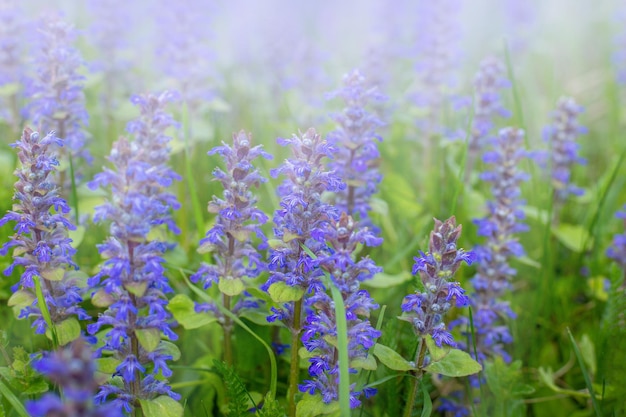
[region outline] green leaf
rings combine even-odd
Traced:
[[[431,362],[424,370],[430,373],[443,375],[453,377],[460,377],[475,374],[482,370],[482,366],[476,361],[466,352],[459,349],[451,349],[441,360]]]
[[[555,237],[566,247],[575,252],[580,253],[584,251],[584,246],[586,242],[590,242],[588,231],[583,226],[561,223],[556,226],[551,228],[551,230]]]
[[[365,358],[358,358],[350,362],[350,367],[354,369],[363,369],[373,371],[377,369],[377,364],[375,359],[373,355],[369,355]]]
[[[112,357],[104,357],[95,359],[96,366],[98,371],[107,374],[113,374],[121,362],[119,359]]]
[[[47,382],[43,380],[40,380],[36,381],[29,381],[28,386],[22,391],[20,391],[24,394],[28,395],[32,395],[41,394],[46,392],[49,391],[49,386]]]
[[[19,307],[20,311],[24,307],[31,305],[35,301],[36,297],[30,291],[20,290],[12,294],[7,303],[7,305],[11,307],[16,306],[14,307]]]
[[[414,364],[406,360],[398,353],[392,349],[384,345],[376,343],[373,349],[373,353],[384,365],[393,370],[402,371],[407,371],[416,369]]]
[[[99,289],[96,293],[94,293],[91,299],[92,304],[96,307],[102,308],[106,308],[113,304],[115,300],[112,296],[103,289]]]
[[[595,375],[597,371],[595,347],[589,336],[584,333],[579,343],[579,348],[583,359],[585,363],[588,366],[590,375]]]
[[[143,413],[145,417],[182,417],[184,411],[182,405],[170,397],[168,396],[161,396],[151,400],[145,400],[141,399],[139,400]]]
[[[412,275],[408,271],[404,271],[398,274],[393,274],[379,273],[375,274],[373,278],[369,280],[363,282],[363,285],[374,288],[389,288],[395,286],[400,285],[412,279]]]
[[[420,383],[423,395],[423,405],[422,410],[421,417],[429,417],[432,413],[432,401],[430,397],[430,394],[423,380]]]
[[[177,361],[181,358],[181,354],[180,350],[177,345],[171,342],[165,340],[161,340],[159,344],[159,350],[163,353],[172,356],[172,361]]]
[[[196,313],[194,302],[186,295],[182,294],[178,294],[172,298],[168,304],[167,309],[171,312],[178,323],[186,329],[193,329],[201,327],[211,323],[217,321],[216,317],[208,313]]]
[[[0,394],[2,394],[2,397],[6,399],[11,406],[12,406],[14,411],[21,417],[29,417],[24,407],[21,402],[9,388],[0,380]]]
[[[231,279],[227,279],[221,278],[218,285],[220,291],[224,294],[232,297],[238,295],[243,292],[245,288],[245,284],[243,282],[240,278]]]
[[[305,290],[299,287],[294,287],[290,286],[283,282],[276,282],[270,286],[268,292],[274,302],[278,303],[282,303],[300,300],[304,294]]]
[[[78,248],[83,240],[85,233],[85,227],[81,225],[77,225],[76,229],[68,231],[68,237],[73,240],[72,241],[72,247],[77,248]]]
[[[312,395],[306,393],[296,406],[296,415],[299,417],[313,417],[322,415],[337,414],[339,413],[339,404],[336,400],[328,404],[324,403],[320,394]]]
[[[135,333],[140,344],[147,352],[151,352],[155,350],[159,345],[160,340],[161,342],[160,331],[155,328],[148,328],[146,329],[136,329]]]
[[[132,294],[138,297],[142,297],[144,295],[147,288],[147,283],[146,281],[143,281],[139,282],[132,282],[126,283],[124,284],[124,288]]]
[[[58,339],[59,346],[63,346],[77,339],[80,335],[81,330],[80,325],[76,317],[72,316],[55,325],[55,328]],[[48,332],[46,334],[49,338]]]
[[[65,274],[65,269],[61,268],[56,268],[54,269],[48,269],[41,271],[41,276],[46,279],[50,281],[61,281],[63,278]]]
[[[438,361],[442,359],[447,355],[448,355],[451,349],[449,346],[438,347],[434,341],[431,335],[426,335],[425,340],[428,350],[431,356],[431,361]]]
[[[20,91],[20,83],[6,83],[8,84],[1,85],[0,88],[0,97],[8,97],[12,96],[16,94]]]

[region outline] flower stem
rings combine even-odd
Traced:
[[[293,326],[291,332],[291,352],[290,371],[288,393],[288,413],[289,417],[296,417],[296,412],[295,395],[297,391],[297,386],[299,379],[299,357],[298,353],[300,340],[301,324],[301,315],[303,300],[302,298],[299,300],[294,302],[293,319]]]
[[[416,364],[416,370],[411,372],[412,376],[414,376],[409,394],[405,408],[404,417],[411,417],[413,411],[413,407],[415,402],[415,398],[421,381],[424,373],[422,367],[424,362],[426,351],[426,345],[423,338],[421,338],[418,347],[417,351]]]

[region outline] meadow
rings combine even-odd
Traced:
[[[626,416],[626,162],[626,8],[619,2],[483,0],[252,1],[0,0],[0,363],[0,416],[267,417],[364,416]]]

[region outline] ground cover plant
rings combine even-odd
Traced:
[[[328,2],[164,0],[0,1],[0,320],[0,416],[304,416],[626,416],[626,231],[624,109],[626,86],[626,8],[618,2],[413,0]]]

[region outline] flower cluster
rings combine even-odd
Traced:
[[[404,312],[401,319],[412,324],[415,332],[419,336],[431,335],[437,346],[447,345],[455,346],[454,340],[443,319],[454,303],[458,307],[468,306],[469,301],[459,283],[452,280],[463,261],[470,265],[475,259],[475,254],[457,248],[457,241],[461,234],[462,226],[457,226],[455,216],[443,221],[435,219],[435,228],[430,234],[428,253],[420,252],[421,256],[415,258],[415,263],[412,271],[414,275],[419,273],[423,286],[423,291],[418,291],[405,297],[400,309]]]
[[[4,89],[9,88],[14,91],[8,93],[0,94],[0,121],[6,121],[17,131],[17,127],[20,123],[19,112],[17,97],[20,90],[20,85],[23,61],[24,45],[23,40],[26,34],[25,13],[18,5],[18,1],[3,1],[0,2],[0,88]]]
[[[506,69],[502,62],[497,59],[492,57],[488,57],[481,62],[479,70],[475,77],[474,82],[475,93],[474,110],[470,143],[470,151],[476,152],[480,152],[484,147],[489,138],[490,133],[493,127],[493,118],[496,114],[507,119],[512,114],[504,106],[501,95],[501,90],[510,87],[510,83],[506,76]]]
[[[182,98],[192,109],[196,107],[203,101],[211,99],[214,95],[211,78],[215,76],[213,61],[214,53],[209,43],[211,36],[214,5],[200,0],[185,0],[174,2],[167,0],[158,0],[158,12],[157,17],[159,25],[169,29],[159,32],[158,47],[156,51],[157,63],[165,75],[175,81],[175,88],[181,92]]]
[[[304,245],[316,254],[325,249],[325,230],[327,225],[339,217],[335,207],[321,201],[322,192],[342,190],[345,186],[334,172],[325,170],[326,158],[332,157],[336,150],[312,128],[299,136],[288,139],[279,138],[278,143],[283,146],[290,145],[294,157],[287,160],[278,168],[271,171],[271,176],[285,175],[286,179],[278,188],[278,193],[281,198],[280,205],[274,216],[274,234],[278,243],[270,250],[269,265],[270,277],[262,287],[266,291],[274,282],[283,282],[290,286],[309,291],[320,287],[321,271],[313,265],[313,261],[300,246]],[[272,321],[278,318],[288,318],[292,313],[274,309],[274,314],[267,319]]]
[[[555,191],[556,202],[563,202],[570,195],[582,195],[584,190],[571,183],[571,170],[574,164],[585,164],[586,160],[578,155],[579,144],[577,142],[578,136],[586,132],[586,128],[578,123],[578,115],[583,112],[583,107],[577,104],[573,98],[564,97],[559,100],[556,110],[552,114],[552,123],[544,128],[543,134],[544,140],[550,144],[551,172],[552,181]]]
[[[360,289],[360,282],[371,278],[375,273],[383,271],[370,258],[364,257],[355,262],[353,255],[358,245],[374,246],[382,243],[382,239],[376,237],[366,228],[360,228],[347,213],[342,213],[339,220],[330,222],[326,230],[326,241],[329,246],[328,253],[320,256],[314,263],[317,267],[329,272],[333,284],[338,287],[342,295],[346,311],[348,346],[348,354],[351,364],[360,359],[366,359],[380,332],[373,328],[369,321],[370,310],[379,308],[367,291]],[[307,299],[307,305],[312,308],[306,318],[302,340],[306,349],[313,354],[310,360],[309,374],[313,379],[304,381],[299,387],[300,391],[313,394],[317,391],[321,394],[324,402],[328,403],[338,399],[339,366],[337,348],[328,338],[337,338],[337,326],[333,299],[325,292],[320,290]],[[361,394],[368,397],[374,394],[376,390],[355,391],[353,384],[350,401],[352,409],[360,404],[359,398]]]
[[[267,222],[267,216],[256,206],[257,200],[251,189],[266,181],[252,164],[253,160],[260,156],[269,160],[272,156],[263,150],[262,145],[252,146],[251,136],[243,131],[233,135],[233,146],[224,143],[210,151],[209,155],[220,154],[226,163],[226,171],[216,167],[213,172],[215,179],[221,182],[224,190],[222,199],[214,195],[208,206],[209,212],[216,214],[214,226],[206,233],[206,237],[200,241],[199,252],[213,252],[215,264],[210,265],[203,263],[199,269],[190,279],[194,282],[202,281],[205,289],[215,283],[220,283],[220,288],[230,287],[229,295],[235,295],[244,289],[243,278],[256,278],[264,269],[264,263],[257,249],[251,244],[253,235],[261,240],[261,249],[266,247],[266,239],[260,227]]]
[[[481,363],[486,357],[501,356],[507,363],[510,359],[503,346],[513,341],[508,328],[502,321],[504,317],[515,317],[507,302],[502,300],[503,295],[510,289],[510,280],[517,272],[509,264],[509,258],[524,256],[524,250],[515,235],[528,229],[523,222],[524,214],[521,208],[522,203],[520,185],[529,177],[520,170],[521,161],[530,155],[523,149],[524,133],[521,129],[507,128],[501,130],[493,143],[493,150],[484,153],[483,160],[492,170],[481,174],[482,180],[492,183],[492,193],[494,200],[488,203],[488,214],[484,219],[475,220],[479,235],[486,237],[487,241],[475,249],[478,258],[476,275],[470,280],[475,291],[471,298],[471,304],[474,310],[474,330],[478,359]],[[466,319],[461,319],[465,324],[470,325]]]
[[[621,268],[626,270],[626,232],[624,233],[615,235],[613,240],[613,244],[607,251],[607,256],[615,261]],[[626,205],[624,205],[623,210],[616,213],[616,217],[623,220],[626,226]]]
[[[177,124],[163,108],[175,97],[168,92],[157,95],[134,96],[131,101],[140,108],[141,116],[127,125],[127,131],[135,136],[132,141],[122,137],[115,143],[109,158],[115,169],[106,169],[89,184],[91,188],[111,187],[112,195],[109,202],[96,208],[94,220],[98,222],[111,221],[110,230],[111,235],[106,242],[98,246],[100,253],[107,259],[99,273],[89,280],[89,285],[94,286],[103,280],[101,289],[94,293],[92,298],[95,305],[108,308],[88,330],[90,334],[96,334],[103,327],[111,327],[104,336],[104,346],[99,350],[99,354],[110,353],[120,361],[115,374],[122,377],[123,385],[109,383],[103,386],[97,398],[103,402],[110,394],[129,412],[137,399],[149,399],[162,394],[178,399],[180,395],[173,393],[166,382],[156,376],[160,372],[166,378],[172,374],[165,361],[173,359],[159,341],[161,334],[173,341],[178,337],[171,329],[170,315],[165,309],[167,302],[165,294],[172,291],[164,274],[163,255],[170,245],[161,241],[148,239],[148,234],[159,225],[166,225],[171,231],[178,232],[170,214],[172,208],[177,209],[179,205],[174,196],[164,190],[180,177],[167,166],[169,158],[168,138],[163,131]]]
[[[113,404],[107,404],[96,406],[92,402],[99,385],[95,379],[96,367],[93,357],[93,353],[88,344],[83,339],[78,339],[69,345],[54,352],[45,352],[42,357],[33,362],[33,369],[47,376],[55,385],[59,386],[63,394],[63,400],[56,394],[48,393],[37,401],[27,402],[26,407],[29,414],[34,417],[65,416],[98,417],[122,417],[122,412],[120,407]]]
[[[83,90],[83,76],[79,74],[79,68],[84,64],[79,52],[73,45],[77,35],[76,31],[73,26],[55,15],[46,15],[38,25],[38,42],[34,57],[37,73],[36,77],[28,81],[27,92],[32,100],[27,110],[31,121],[42,131],[55,130],[58,136],[64,140],[67,148],[66,153],[75,158],[82,158],[91,162],[91,156],[85,146],[87,136],[83,129],[88,122],[88,114],[85,108],[85,100]]]
[[[90,65],[93,70],[101,72],[103,76],[103,103],[107,112],[113,111],[113,106],[117,104],[115,100],[116,93],[125,92],[129,84],[131,61],[128,56],[130,52],[129,35],[133,26],[132,5],[123,0],[88,0],[87,5],[94,19],[87,34],[92,44],[97,48],[100,59]],[[139,80],[134,80],[135,86]]]
[[[344,76],[344,87],[330,94],[329,97],[341,97],[344,101],[346,106],[342,113],[332,115],[339,127],[328,135],[328,142],[337,149],[337,153],[329,165],[342,179],[346,183],[346,188],[336,193],[334,203],[339,211],[348,213],[364,225],[372,227],[368,218],[370,197],[375,193],[382,178],[377,168],[379,154],[376,141],[383,140],[376,132],[377,128],[383,126],[383,122],[374,114],[368,112],[366,108],[369,102],[379,102],[385,99],[374,87],[368,87],[365,79],[357,69]]]
[[[13,146],[17,148],[21,167],[16,169],[15,174],[19,179],[15,185],[15,189],[13,210],[8,212],[0,221],[0,226],[10,221],[16,222],[15,233],[12,239],[4,244],[0,250],[0,254],[6,255],[9,249],[13,248],[13,262],[4,272],[6,276],[11,275],[16,266],[25,268],[18,285],[22,288],[9,299],[9,304],[22,307],[20,318],[33,317],[37,334],[45,333],[47,325],[38,306],[35,287],[35,281],[40,279],[41,288],[53,323],[58,324],[73,316],[83,319],[90,318],[79,305],[82,300],[81,291],[78,287],[78,277],[71,271],[78,268],[72,259],[75,251],[68,236],[68,230],[74,230],[75,226],[67,218],[70,209],[65,200],[59,196],[59,189],[53,179],[58,163],[54,151],[55,146],[62,146],[63,142],[52,133],[43,137],[29,128],[25,128],[21,138]]]
[[[419,19],[419,34],[416,45],[417,64],[416,64],[419,93],[415,95],[415,101],[417,106],[424,110],[424,115],[417,123],[425,136],[432,137],[444,133],[442,124],[443,110],[455,80],[453,72],[459,58],[458,32],[459,24],[459,0],[420,1],[417,12]]]

